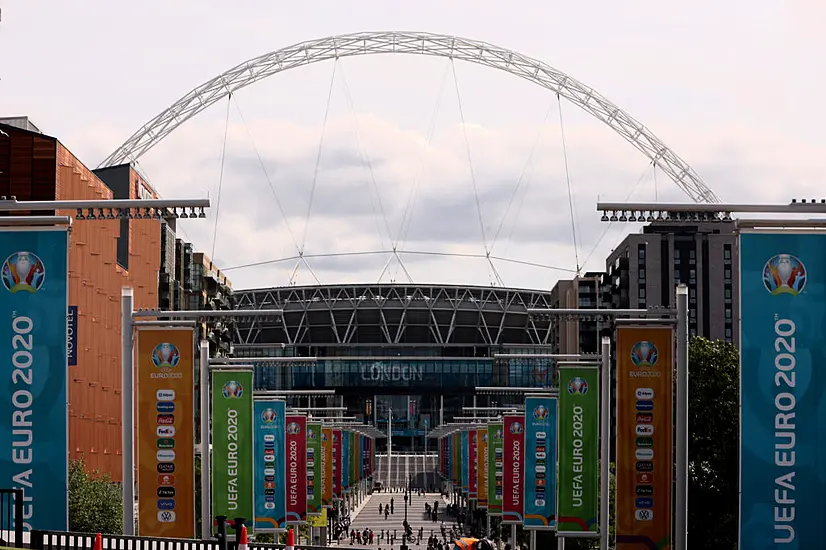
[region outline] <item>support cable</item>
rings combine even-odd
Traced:
[[[583,266],[587,265],[590,258],[594,253],[614,223],[615,222],[608,222],[600,236],[595,243],[583,262]],[[649,172],[649,170],[653,165],[653,163],[649,163],[644,170],[631,190],[628,194],[623,202],[627,202],[631,197]]]
[[[501,286],[505,286],[503,281],[499,278],[498,273],[490,258],[490,250],[488,246],[482,211],[480,198],[474,169],[466,123],[457,74],[455,68],[455,63],[451,57],[451,66],[459,113],[461,120],[464,141],[474,195],[484,252],[491,270],[489,274],[494,276]]]
[[[537,132],[534,142],[510,198],[505,212],[494,235],[490,249],[492,252],[495,247],[500,233],[506,221],[511,208],[516,198],[523,183],[527,183],[525,192],[527,192],[527,186],[530,182],[530,177],[526,181],[526,176],[533,165],[533,159],[543,133],[543,131],[553,107],[553,102],[547,109],[541,126]],[[523,201],[521,201],[514,219],[514,227],[515,227],[521,207],[524,202],[524,194]]]
[[[485,259],[489,257],[495,260],[522,266],[532,267],[569,273],[577,273],[574,269],[498,256],[485,254],[431,251],[406,250],[398,252],[403,255],[412,255],[438,257],[447,257],[473,259]],[[390,250],[377,250],[373,251],[360,251],[333,253],[306,254],[302,256],[297,255],[266,260],[222,268],[222,271],[228,271],[252,268],[275,264],[307,258],[327,258],[340,257],[382,255],[390,253]]]
[[[578,241],[574,201],[573,192],[570,174],[569,165],[565,135],[562,109],[561,102],[561,96],[557,92],[557,99],[563,155],[565,169],[568,194],[568,198],[571,220],[571,225],[577,274],[580,273],[581,267],[579,262],[578,245]]]
[[[299,250],[299,245],[291,226],[286,212],[276,190],[275,186],[253,136],[250,128],[246,121],[236,97],[232,96],[236,110],[245,128],[246,132],[258,161],[260,167],[267,181],[268,185],[275,200],[278,209],[284,221],[285,226],[296,249]]]
[[[222,187],[224,172],[228,131],[228,127],[233,94],[230,92],[228,96],[225,120],[225,126],[222,143],[220,163],[219,179],[218,184],[215,211],[215,218],[213,232],[213,240],[210,258],[214,261],[217,239],[222,191]]]
[[[308,207],[302,240],[299,250],[300,255],[303,255],[305,247],[312,210],[322,154],[330,108],[336,73],[339,63],[338,57],[334,64],[328,91],[322,129],[318,147],[311,188]]]
[[[412,278],[406,268],[402,263],[399,253],[403,248],[411,227],[418,192],[425,169],[432,140],[435,134],[436,123],[447,83],[447,78],[450,66],[450,60],[445,65],[441,83],[429,124],[424,147],[422,151],[417,172],[413,182],[413,186],[407,200],[398,232],[392,246],[392,255],[377,279],[380,281],[389,267],[389,261],[393,257],[396,257],[400,269],[404,271],[412,284]],[[398,268],[391,278],[395,279],[398,274]]]
[[[361,138],[361,133],[351,92],[345,74],[343,64],[341,64],[339,69],[341,80],[353,120],[358,150],[362,164],[369,176],[376,197],[376,203],[371,200],[372,205],[374,209],[374,214],[380,213],[384,224],[384,228],[391,242],[392,242],[392,234],[377,182],[370,157],[367,153]],[[381,246],[385,248],[384,238],[379,221],[377,218],[377,231],[379,235]],[[377,202],[379,212],[375,212]]]

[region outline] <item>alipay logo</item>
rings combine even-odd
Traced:
[[[161,389],[156,391],[156,397],[157,401],[161,402],[168,401],[174,401],[176,395],[174,390],[170,389]]]

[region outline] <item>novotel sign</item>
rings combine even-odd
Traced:
[[[369,366],[363,366],[361,369],[361,377],[363,381],[375,383],[388,382],[414,382],[423,380],[423,371],[421,366],[407,366],[390,365],[380,362],[376,362]]]

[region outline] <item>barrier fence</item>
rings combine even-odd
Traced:
[[[23,500],[23,489],[0,489],[0,546],[6,546],[18,548],[24,547]]]

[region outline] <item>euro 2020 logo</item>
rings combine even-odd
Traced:
[[[45,280],[45,266],[38,256],[30,252],[21,251],[10,255],[4,262],[2,268],[2,278],[4,286],[13,294],[21,291],[25,291],[31,293],[36,293],[42,286]]]
[[[296,422],[292,422],[287,426],[286,430],[288,434],[292,435],[296,435],[300,434],[301,428],[300,430],[300,425]]]
[[[238,399],[242,397],[243,393],[243,386],[238,382],[233,380],[225,383],[222,390],[223,397],[226,399]]]
[[[178,364],[180,360],[180,354],[178,349],[174,344],[163,342],[154,347],[152,354],[152,361],[155,367],[159,369],[168,369],[175,368]]]
[[[796,256],[788,254],[778,254],[769,259],[764,266],[762,278],[764,285],[768,292],[774,296],[782,294],[789,294],[796,297],[805,287],[807,280],[807,275],[805,266]]]
[[[510,426],[510,433],[513,435],[517,435],[523,433],[524,429],[523,425],[519,422],[513,422]]]
[[[534,419],[540,422],[543,422],[547,420],[549,415],[549,409],[543,405],[539,405],[534,408],[533,415]]]
[[[267,408],[262,411],[261,415],[261,419],[264,424],[271,424],[275,423],[278,417],[277,412],[271,408]]]
[[[569,394],[574,395],[585,395],[588,390],[588,386],[587,381],[580,377],[573,377],[569,382],[568,386],[568,390]]]
[[[316,434],[315,430],[311,429],[308,428],[307,434],[307,438],[311,440],[316,439]]]
[[[646,341],[637,342],[632,348],[630,356],[633,364],[638,367],[653,367],[656,363],[658,359],[658,349],[653,343]]]

